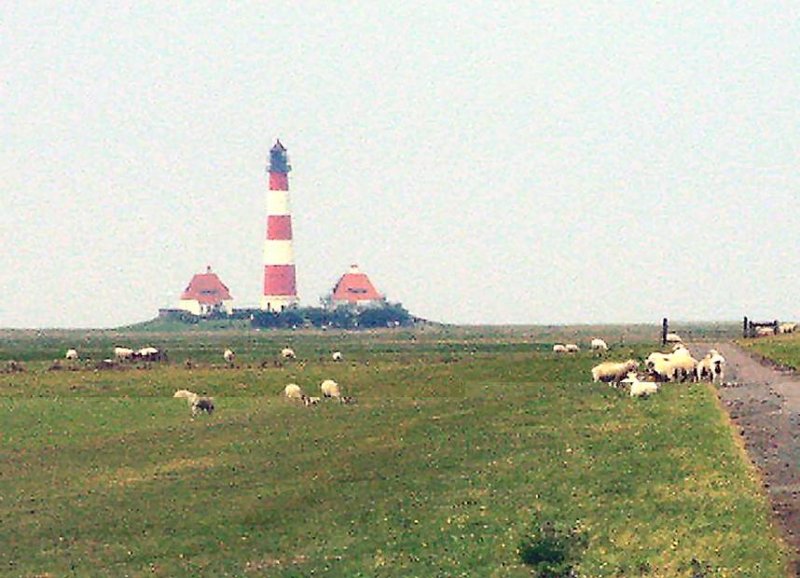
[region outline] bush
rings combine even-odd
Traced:
[[[576,576],[574,567],[579,561],[588,544],[588,535],[576,524],[569,526],[559,522],[535,520],[530,531],[521,541],[519,547],[519,554],[522,562],[532,567],[537,577],[544,578],[568,578]]]

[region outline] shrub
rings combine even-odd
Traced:
[[[532,567],[536,576],[543,578],[567,578],[576,576],[574,567],[579,561],[588,544],[588,536],[577,524],[567,525],[559,522],[535,520],[530,530],[522,539],[519,546],[519,554],[522,562]]]

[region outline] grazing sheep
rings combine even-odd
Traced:
[[[125,361],[132,360],[134,356],[134,350],[124,347],[114,347],[114,358],[118,361]]]
[[[350,396],[340,396],[339,401],[343,404],[349,405],[352,404],[356,404],[356,400],[354,397]]]
[[[214,398],[205,396],[200,396],[193,392],[183,389],[175,392],[172,398],[182,398],[186,399],[191,411],[192,417],[195,417],[198,413],[205,412],[210,415],[215,410],[214,402]]]
[[[231,365],[234,363],[236,355],[235,354],[231,349],[225,349],[223,353],[223,357],[226,363],[227,363]]]
[[[334,351],[331,356],[334,362],[338,362],[342,361],[343,357],[341,352],[339,351]]]
[[[630,397],[645,397],[657,393],[659,386],[657,383],[639,380],[637,373],[632,371],[620,382],[629,386],[630,390]]]
[[[565,345],[566,352],[571,353],[579,352],[580,350],[579,346],[573,343],[569,343]]]
[[[602,339],[598,338],[595,338],[591,340],[590,346],[591,350],[596,351],[602,351],[600,352],[608,351],[609,348],[606,342]]]
[[[65,355],[65,359],[71,361],[75,361],[79,359],[79,357],[78,353],[76,349],[68,349]]]
[[[23,363],[12,359],[12,360],[7,361],[5,366],[4,373],[11,373],[24,372],[25,368]]]
[[[284,359],[295,359],[296,355],[293,349],[288,347],[281,349],[281,357]]]
[[[324,397],[329,398],[331,397],[340,398],[341,396],[340,390],[338,384],[334,380],[327,379],[322,382],[320,388],[322,393]]]
[[[555,344],[553,347],[553,352],[556,353],[567,353],[567,349],[565,345],[563,344]]]
[[[797,330],[797,323],[792,323],[786,322],[780,324],[778,328],[778,332],[782,334],[793,333]]]
[[[769,336],[775,335],[775,328],[771,326],[767,327],[756,327],[756,336],[760,337]]]
[[[157,361],[161,361],[166,359],[166,354],[158,349],[157,348],[148,346],[140,349],[134,352],[133,357],[135,359],[139,359],[145,361],[152,362]]]
[[[634,371],[638,368],[639,363],[632,359],[622,362],[604,362],[594,367],[591,371],[594,382],[601,382],[618,384],[629,372]]]
[[[293,399],[302,399],[304,395],[300,387],[297,384],[291,383],[284,388],[284,394],[286,398]]]
[[[724,369],[725,359],[717,350],[711,349],[703,359],[698,362],[697,369],[697,374],[698,380],[707,380],[713,383],[717,382],[722,383],[724,375]]]
[[[681,343],[682,341],[681,337],[676,333],[667,333],[665,339],[666,343]]]

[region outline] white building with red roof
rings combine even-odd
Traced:
[[[356,264],[350,266],[350,270],[337,281],[331,294],[326,301],[329,307],[334,308],[341,306],[369,307],[380,306],[385,303],[385,296],[378,292],[366,274],[361,272]]]
[[[233,299],[228,288],[208,266],[206,273],[194,275],[189,284],[181,295],[178,308],[199,316],[209,315],[216,312],[231,313]]]

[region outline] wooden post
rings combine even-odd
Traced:
[[[667,318],[663,318],[662,323],[662,347],[666,345],[668,329],[668,320]]]
[[[778,335],[779,328],[779,324],[778,320],[774,320],[773,323],[774,331],[774,335]]]
[[[743,325],[743,338],[747,338],[748,336],[748,320],[747,316],[744,316]]]

